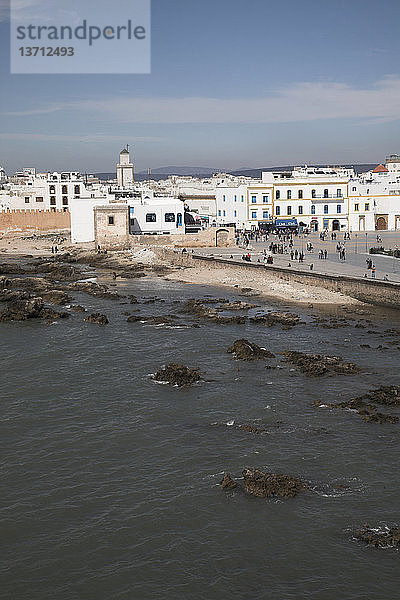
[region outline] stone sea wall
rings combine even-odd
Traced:
[[[266,281],[278,280],[298,283],[309,286],[313,286],[340,293],[364,302],[395,309],[400,309],[400,284],[346,276],[324,275],[313,272],[305,272],[290,268],[283,268],[270,265],[266,266],[256,263],[240,263],[226,259],[201,256],[190,253],[184,254],[165,248],[162,252],[158,252],[159,257],[168,261],[177,266],[203,266],[207,268],[231,270],[232,274],[237,273],[245,274],[255,269],[262,274]]]

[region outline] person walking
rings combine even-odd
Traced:
[[[375,265],[372,265],[372,272],[371,274],[372,278],[375,278],[376,274],[376,270]]]
[[[328,254],[327,250],[326,248],[323,252],[323,257],[326,261]]]

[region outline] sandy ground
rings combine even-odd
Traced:
[[[178,270],[166,276],[167,280],[197,284],[228,287],[235,290],[245,288],[251,288],[251,291],[276,300],[305,304],[357,305],[362,306],[360,301],[340,293],[313,286],[307,286],[294,282],[287,282],[263,277],[261,274],[253,273],[246,275],[241,271],[233,273],[232,269],[211,269],[205,268],[188,268]]]
[[[361,302],[337,292],[330,291],[314,286],[307,286],[294,282],[285,282],[270,276],[266,278],[261,274],[252,271],[245,275],[240,269],[236,273],[231,269],[213,269],[205,266],[190,268],[175,267],[173,272],[162,276],[171,281],[214,286],[220,286],[236,292],[244,288],[251,288],[251,292],[259,294],[280,301],[292,302],[300,304],[356,305],[362,306]],[[47,233],[39,236],[25,235],[3,236],[0,240],[0,263],[2,255],[15,255],[52,256],[51,247],[57,244],[59,252],[84,253],[94,253],[93,243],[80,244],[79,246],[71,244],[69,236],[65,234],[52,235]],[[129,251],[109,252],[113,259],[117,259],[121,266],[139,262],[145,264],[168,264],[160,260],[150,248],[140,246]]]

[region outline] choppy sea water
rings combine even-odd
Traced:
[[[2,542],[0,598],[20,600],[242,599],[393,600],[399,597],[399,551],[368,548],[353,540],[351,530],[363,523],[399,525],[399,424],[379,425],[364,423],[355,413],[312,407],[315,398],[330,402],[346,399],[383,384],[398,384],[399,350],[383,330],[400,326],[400,318],[383,313],[364,328],[348,327],[328,330],[313,326],[310,313],[296,309],[305,322],[288,331],[252,325],[220,325],[201,321],[201,328],[172,328],[127,322],[124,313],[139,309],[142,314],[178,313],[182,300],[208,295],[235,299],[234,293],[156,280],[137,280],[118,285],[121,293],[134,293],[140,301],[155,295],[165,302],[131,305],[79,295],[75,299],[91,311],[106,313],[111,323],[105,327],[84,323],[82,313],[51,325],[35,322],[0,324],[2,376],[1,408],[1,538]],[[234,360],[225,350],[236,339],[245,337],[276,353],[288,349],[339,355],[362,366],[362,375],[308,378],[279,359],[277,369],[265,369],[265,362],[245,363]],[[226,470],[238,478],[246,465],[296,475],[309,482],[311,489],[290,500],[253,498],[237,490],[226,492],[218,485]],[[206,381],[185,390],[157,384],[148,376],[171,360],[199,367]],[[233,421],[266,427],[268,434],[260,436],[213,424]],[[190,315],[181,315],[182,322],[192,322]],[[251,299],[266,308],[273,308],[261,300]]]

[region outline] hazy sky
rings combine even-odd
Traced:
[[[387,153],[400,152],[400,0],[287,0],[280,2],[265,0],[152,0],[152,75],[9,75],[9,26],[6,5],[0,1],[0,123],[0,163],[9,173],[28,165],[43,170],[113,171],[121,146],[130,143],[138,170],[169,165],[189,165],[231,169],[301,163],[346,163],[383,161]],[[20,0],[26,4],[40,4],[40,0]]]

